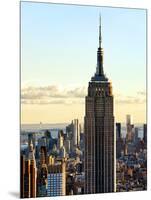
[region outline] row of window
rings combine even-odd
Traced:
[[[58,187],[62,187],[62,184],[56,184],[58,183],[54,184],[51,184],[48,186],[53,187],[55,188],[57,185],[57,189]]]
[[[58,172],[56,173],[47,173],[51,176],[56,175],[61,175],[63,174]]]
[[[52,176],[48,175],[48,178],[53,178],[60,177],[64,176],[61,174],[58,174],[54,175],[50,175]]]
[[[48,190],[47,193],[51,193],[60,192],[61,193],[62,192],[62,188],[58,188],[57,190]]]

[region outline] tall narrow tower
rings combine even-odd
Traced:
[[[109,82],[107,77],[105,76],[103,68],[103,50],[101,46],[102,41],[101,32],[101,17],[100,15],[99,38],[99,45],[97,53],[97,67],[95,75],[92,77],[88,87],[88,94],[85,100],[85,194],[93,193],[97,193],[114,192],[115,183],[114,185],[115,175],[114,170],[115,166],[114,162],[115,156],[114,148],[115,148],[114,131],[114,127],[113,104],[113,98],[111,82]]]

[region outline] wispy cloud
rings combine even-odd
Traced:
[[[48,104],[66,104],[83,103],[83,100],[86,94],[86,88],[84,87],[75,87],[71,89],[70,88],[62,87],[55,85],[48,85],[50,86],[36,87],[31,86],[23,88],[22,87],[21,94],[21,103],[24,104],[37,104],[41,105]]]
[[[146,92],[142,91],[139,91],[135,93],[134,96],[125,96],[121,94],[116,95],[115,97],[116,97],[115,99],[115,103],[120,104],[135,104],[133,105],[138,104],[142,104],[146,103]]]
[[[115,101],[115,103],[120,104],[142,104],[146,102],[146,99],[142,99],[133,97],[132,98],[118,99]]]

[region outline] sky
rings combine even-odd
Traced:
[[[104,71],[106,75],[112,83],[114,98],[114,111],[115,121],[125,122],[126,114],[132,114],[134,123],[142,123],[146,122],[146,10],[140,9],[134,9],[103,7],[81,6],[58,4],[43,3],[21,2],[21,123],[66,123],[75,118],[79,118],[82,123],[85,109],[85,97],[87,94],[88,83],[94,74],[96,69],[99,27],[99,16],[101,12],[102,26],[102,46],[104,50]]]

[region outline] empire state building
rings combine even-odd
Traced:
[[[92,77],[88,87],[88,93],[85,99],[85,117],[84,121],[85,125],[85,156],[85,164],[84,168],[85,172],[85,185],[84,189],[86,194],[99,193],[115,192],[115,163],[114,165],[115,153],[114,130],[114,126],[113,103],[113,98],[111,82],[107,78],[104,73],[103,66],[103,50],[101,44],[102,40],[101,33],[101,18],[100,16],[99,37],[99,45],[97,53],[97,67],[95,75]]]

